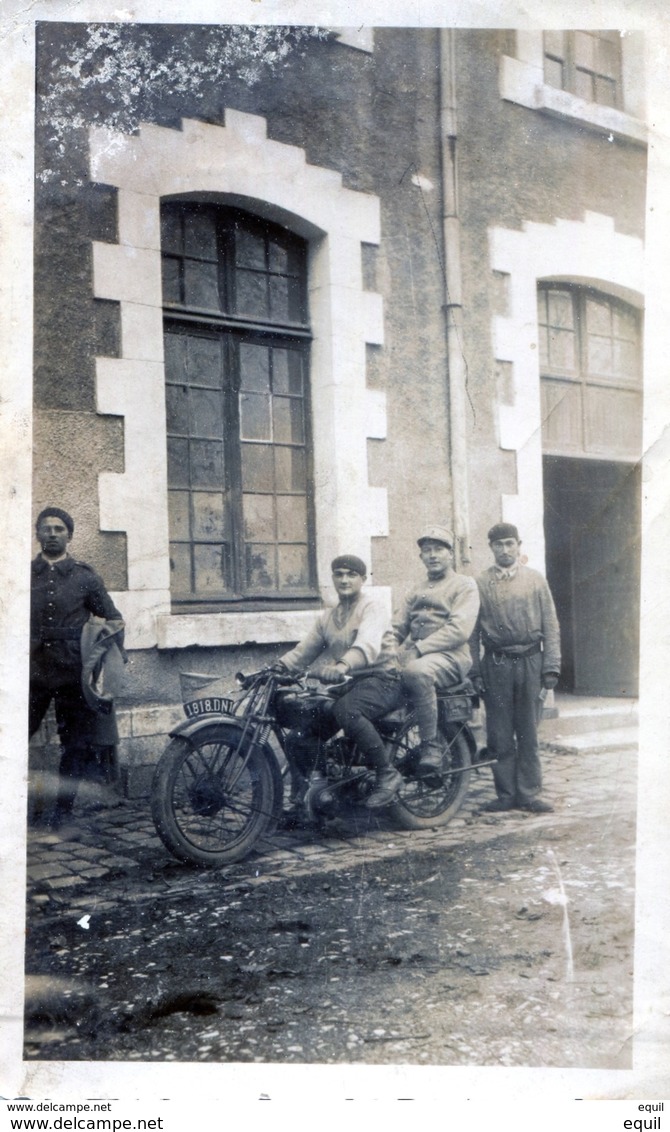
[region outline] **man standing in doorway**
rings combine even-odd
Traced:
[[[112,747],[118,738],[110,697],[96,694],[94,686],[85,688],[82,682],[83,661],[91,661],[94,648],[102,655],[114,648],[125,658],[122,647],[123,622],[101,579],[89,565],[71,557],[67,549],[74,530],[74,520],[65,510],[50,506],[42,511],[36,520],[36,535],[42,549],[31,564],[31,593],[29,735],[36,733],[53,699],[62,752],[58,796],[51,824],[57,827],[71,815],[80,778],[94,758],[97,747]],[[104,624],[92,633],[88,629],[90,615],[103,619]]]
[[[519,562],[521,542],[516,526],[499,522],[487,534],[495,564],[477,578],[481,602],[480,613],[471,643],[473,663],[471,674],[476,689],[483,694],[486,708],[488,757],[498,760],[493,768],[497,798],[483,807],[485,812],[501,812],[518,809],[536,813],[552,812],[553,807],[540,797],[542,781],[538,747],[537,727],[542,708],[541,690],[555,688],[560,671],[560,634],[554,603],[545,577]]]
[[[425,529],[417,540],[421,560],[426,569],[427,578],[410,591],[393,620],[393,637],[397,645],[403,685],[416,712],[421,742],[417,772],[430,784],[440,782],[443,750],[438,738],[438,714],[437,689],[457,684],[465,679],[471,666],[471,658],[468,643],[476,622],[479,605],[477,585],[473,578],[457,573],[453,567],[454,536],[450,529],[435,523]]]

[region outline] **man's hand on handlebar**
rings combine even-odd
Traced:
[[[320,681],[326,684],[339,684],[344,682],[348,677],[347,673],[340,667],[333,665],[327,665],[322,670],[318,677]]]

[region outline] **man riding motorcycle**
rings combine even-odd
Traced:
[[[308,669],[326,684],[338,685],[349,679],[349,686],[334,701],[319,704],[299,728],[289,734],[286,752],[291,770],[293,811],[300,810],[308,786],[324,788],[320,795],[322,802],[328,802],[327,782],[320,760],[320,744],[341,729],[347,738],[356,743],[366,765],[375,770],[375,785],[365,804],[374,809],[389,805],[402,781],[400,774],[391,766],[388,751],[373,722],[398,706],[401,701],[399,667],[389,630],[389,619],[382,601],[374,594],[363,589],[367,576],[367,566],[358,556],[346,554],[335,558],[331,565],[333,584],[338,596],[338,605],[322,612],[309,632],[294,648],[282,656],[276,667],[295,673]]]

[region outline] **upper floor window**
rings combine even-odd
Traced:
[[[287,230],[237,210],[198,202],[164,202],[161,211],[170,537],[171,585],[174,601],[211,603],[256,599],[303,599],[316,593],[315,582],[308,363],[310,334],[307,317],[306,244]]]
[[[621,89],[621,34],[617,31],[544,31],[544,77],[547,84],[570,92],[586,101],[612,107],[622,106]]]
[[[613,297],[588,288],[544,283],[538,290],[538,322],[540,369],[542,390],[543,444],[545,451],[558,455],[586,455],[616,458],[637,458],[641,441],[641,349],[640,314],[635,308]]]
[[[504,99],[566,122],[571,122],[612,139],[620,139],[642,145],[647,143],[645,79],[645,55],[644,36],[641,32],[540,30],[518,29],[514,34],[514,44],[507,47],[510,53],[500,55],[500,93]]]

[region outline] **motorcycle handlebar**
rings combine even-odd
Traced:
[[[300,682],[304,675],[301,673],[279,672],[270,668],[266,668],[253,673],[247,674],[240,672],[236,673],[235,679],[243,689],[249,689],[256,681],[261,682],[266,681],[271,677],[275,679],[278,684],[288,686]]]

